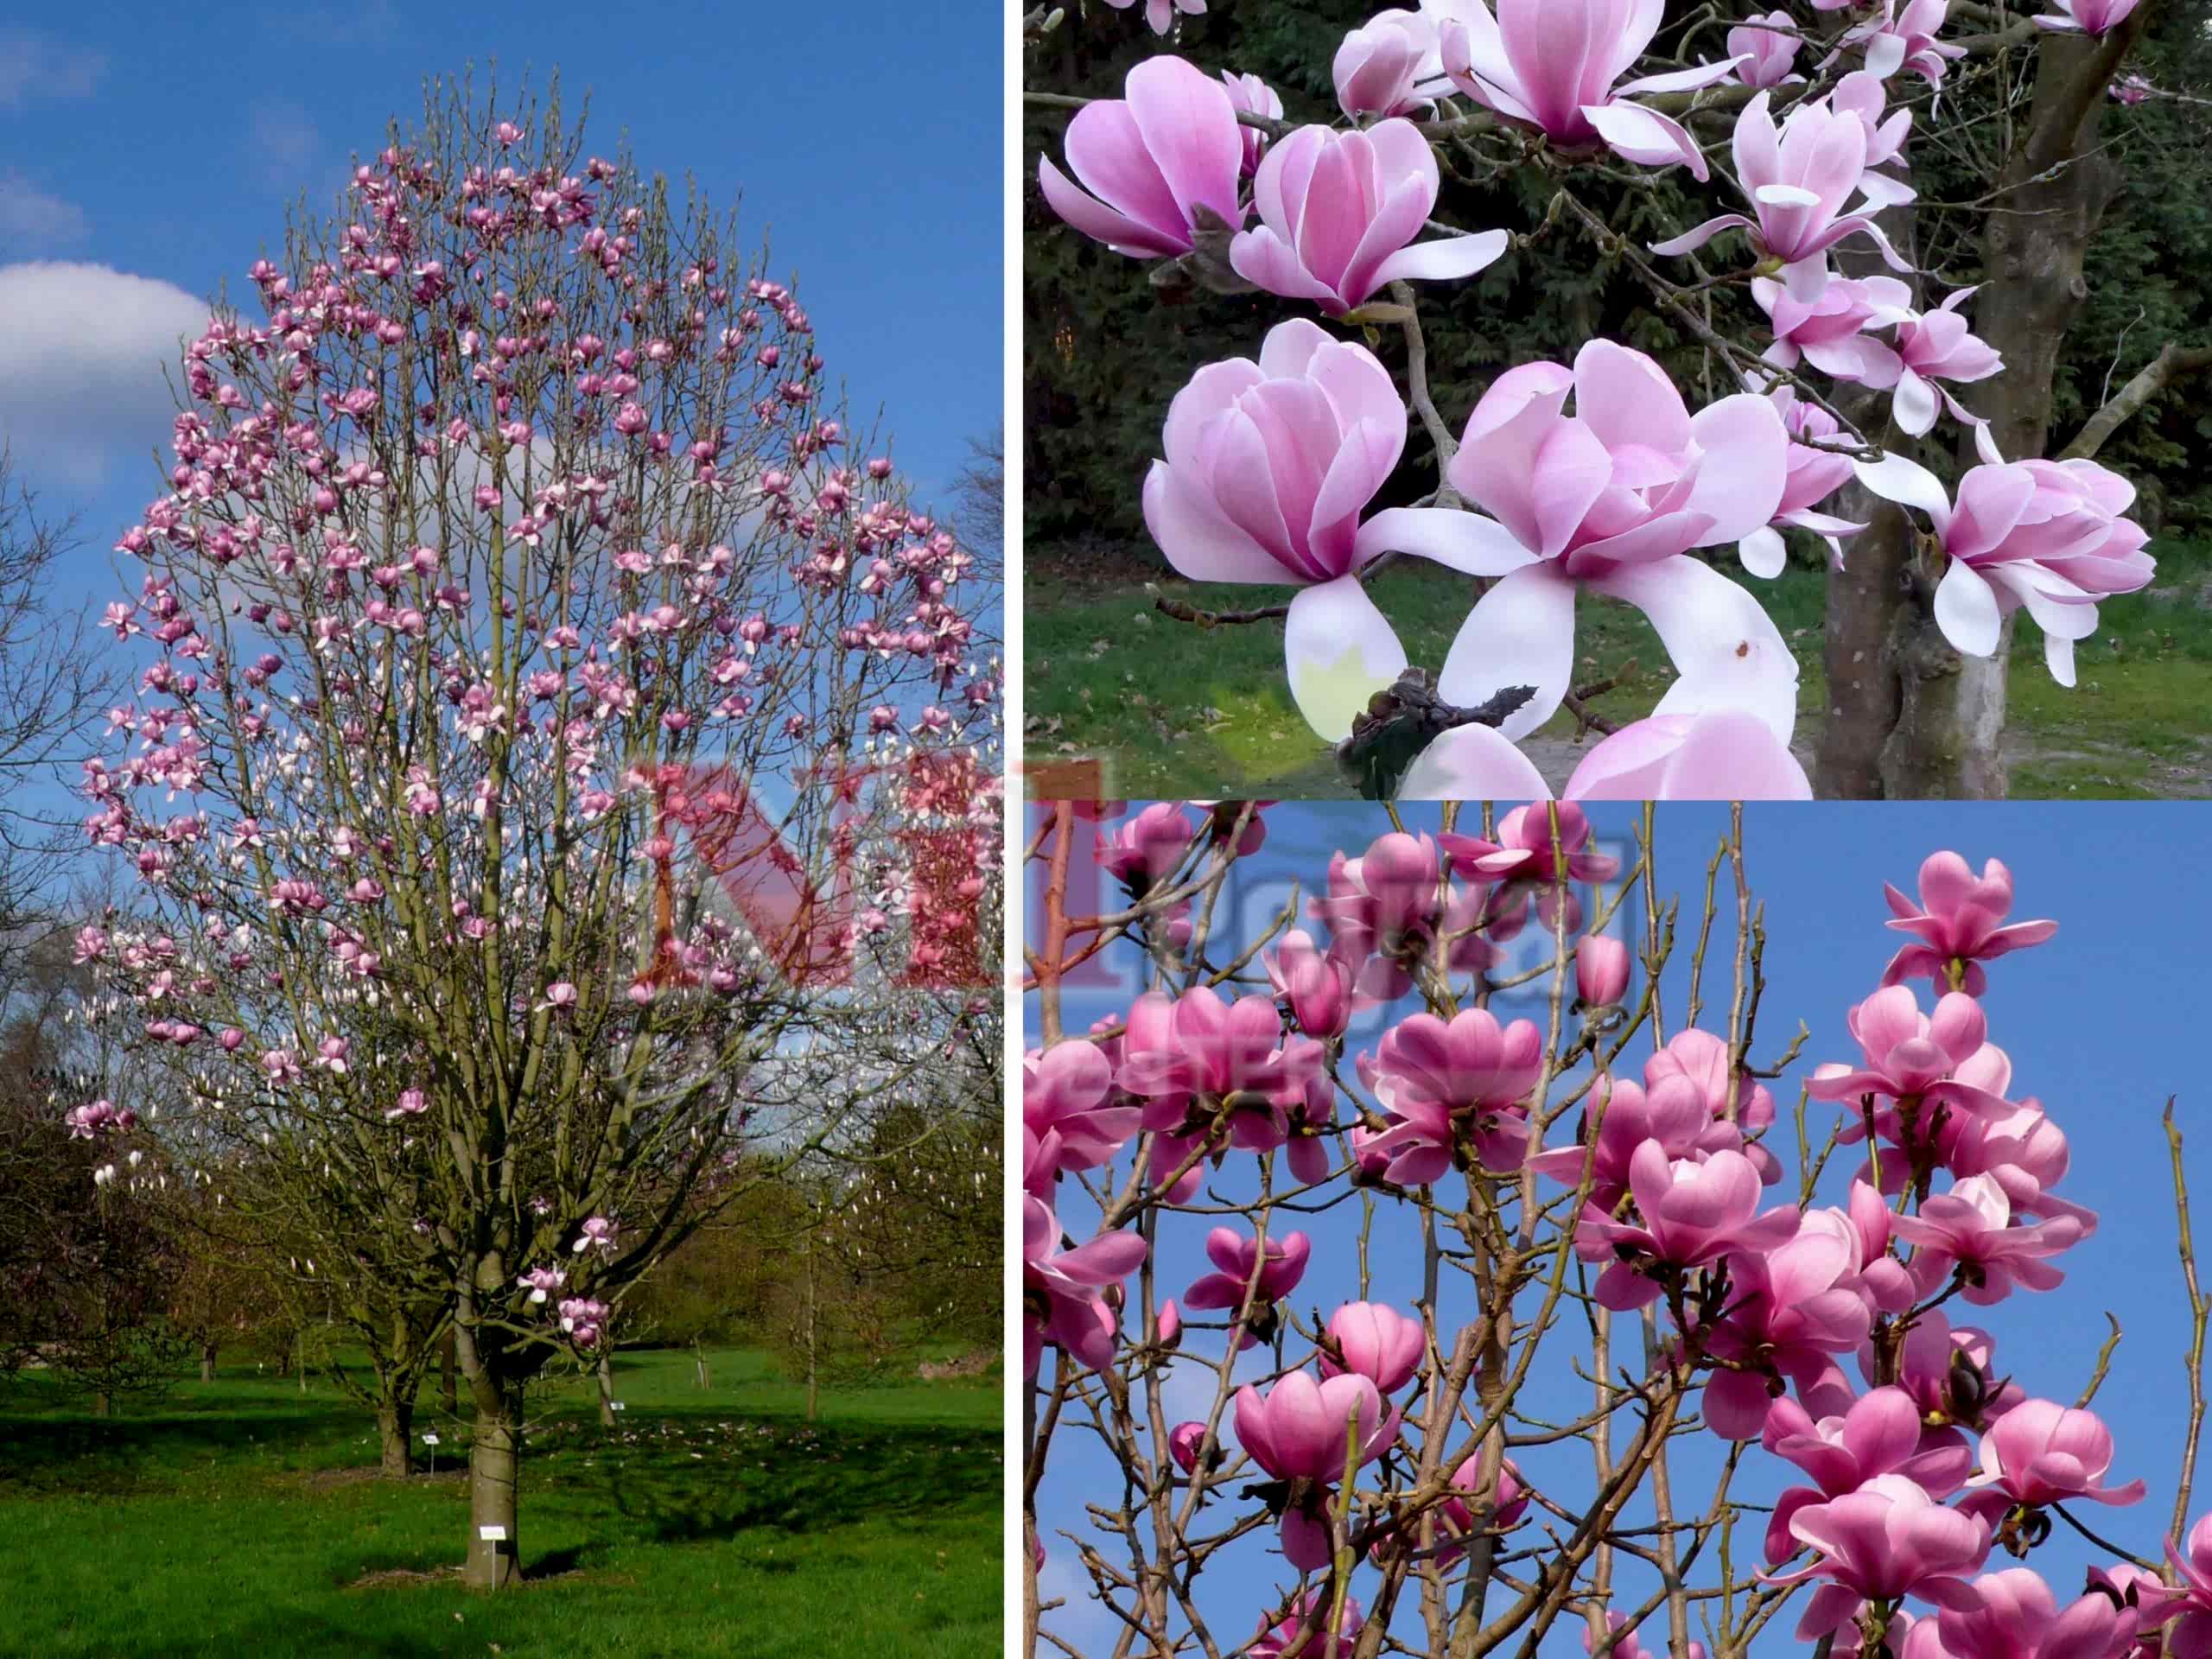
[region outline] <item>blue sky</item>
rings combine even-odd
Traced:
[[[99,558],[160,486],[149,452],[165,439],[167,397],[159,378],[182,297],[245,292],[245,268],[282,243],[287,210],[302,198],[325,210],[343,186],[353,153],[379,148],[391,118],[416,118],[425,78],[497,66],[503,87],[560,73],[568,111],[588,92],[592,147],[611,153],[625,134],[645,171],[693,175],[719,209],[742,194],[741,241],[769,232],[776,275],[796,277],[834,377],[843,377],[861,430],[880,403],[901,464],[925,499],[942,493],[966,458],[966,441],[997,428],[1002,411],[1001,14],[985,7],[847,3],[773,10],[675,3],[632,10],[563,1],[454,6],[410,0],[311,3],[207,21],[189,8],[141,3],[10,9],[37,23],[0,22],[0,293],[23,299],[27,261],[67,261],[108,268],[149,285],[107,288],[101,327],[74,328],[95,289],[86,283],[41,284],[34,332],[18,306],[0,334],[0,432],[52,512],[78,513],[87,552]]]
[[[1768,912],[1768,986],[1753,1058],[1770,1064],[1802,1020],[1810,1033],[1800,1061],[1775,1088],[1783,1121],[1771,1144],[1794,1174],[1795,1136],[1788,1126],[1800,1080],[1816,1062],[1858,1058],[1843,1023],[1846,1009],[1873,989],[1900,936],[1885,930],[1885,880],[1910,892],[1922,857],[1948,846],[1977,866],[1993,855],[2012,866],[2019,897],[2013,919],[2050,916],[2061,923],[2055,942],[1991,964],[1990,1036],[2014,1061],[2013,1097],[2037,1096],[2070,1140],[2073,1163],[2061,1192],[2101,1212],[2099,1231],[2060,1260],[2069,1280],[2057,1289],[1952,1315],[1996,1334],[1999,1360],[2031,1394],[2072,1404],[2088,1379],[2111,1311],[2126,1331],[2097,1402],[2118,1439],[2113,1483],[2143,1477],[2151,1494],[2133,1509],[2072,1506],[2094,1528],[2140,1554],[2155,1557],[2171,1508],[2187,1395],[2182,1362],[2187,1335],[2161,1110],[2170,1093],[2186,1135],[2201,1237],[2212,1205],[2212,1109],[2201,1090],[2202,958],[2212,926],[2212,879],[2198,810],[2143,805],[1825,804],[1814,807],[1755,807],[1746,810],[1750,877]],[[1243,918],[1273,913],[1294,875],[1312,887],[1338,845],[1355,855],[1389,824],[1376,808],[1284,804],[1268,810],[1269,836],[1231,911]],[[1216,1633],[1241,1641],[1285,1573],[1268,1541],[1236,1545],[1200,1582]],[[1661,891],[1682,894],[1685,933],[1694,928],[1707,859],[1726,823],[1726,808],[1672,804],[1659,808]],[[1357,1294],[1354,1205],[1298,1222],[1314,1239],[1312,1267],[1293,1300],[1298,1309],[1326,1311]],[[1119,1491],[1103,1459],[1081,1434],[1058,1441],[1046,1487],[1047,1527],[1081,1526],[1080,1500]],[[1161,1294],[1174,1294],[1206,1268],[1198,1245],[1211,1219],[1170,1217]],[[2088,1548],[2063,1528],[2030,1559],[2065,1601],[2080,1593]],[[1548,1365],[1535,1386],[1554,1418],[1587,1400],[1587,1388]],[[1769,1499],[1795,1471],[1754,1450],[1738,1495]],[[1087,1651],[1111,1645],[1099,1615],[1075,1605],[1052,1624]],[[1374,1260],[1419,1261],[1408,1221],[1378,1219]],[[1125,1004],[1128,990],[1099,988],[1076,995],[1066,1014],[1071,1030]],[[1049,1538],[1048,1594],[1082,1595],[1065,1541]],[[1687,1452],[1675,1462],[1677,1494],[1708,1492],[1713,1459]],[[1078,1198],[1063,1197],[1062,1219],[1080,1237],[1096,1220]],[[1728,985],[1707,969],[1708,1027],[1725,1017]],[[1249,1157],[1232,1157],[1219,1190],[1249,1193]],[[1593,810],[1601,832],[1626,838],[1627,816],[1605,806]],[[1803,1651],[1783,1630],[1760,1641],[1760,1652]],[[1814,1202],[1837,1202],[1844,1166],[1835,1165]],[[1670,1029],[1681,1021],[1681,990],[1669,977]],[[1644,1626],[1646,1643],[1664,1651],[1662,1618]],[[1378,1299],[1409,1300],[1414,1285],[1378,1286]],[[2200,1481],[2194,1514],[2212,1507],[2212,1484]],[[1355,1028],[1356,1046],[1371,1048],[1378,1027]],[[1571,1631],[1546,1652],[1580,1651]],[[1808,1119],[1822,1136],[1827,1119],[1815,1103]],[[1168,1389],[1172,1408],[1195,1377]],[[2016,1565],[1999,1551],[1987,1571]],[[1408,821],[1433,830],[1433,812]]]

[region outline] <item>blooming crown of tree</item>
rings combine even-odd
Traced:
[[[149,657],[110,725],[120,753],[86,763],[91,840],[126,859],[141,882],[129,904],[79,935],[79,957],[105,973],[111,1018],[176,1061],[218,1146],[251,1150],[290,1141],[365,1191],[493,1208],[518,1309],[543,1306],[579,1345],[600,1339],[612,1289],[669,1246],[665,1226],[620,1227],[626,1205],[664,1205],[827,1096],[816,1054],[849,1040],[846,1094],[891,1087],[979,1012],[973,976],[939,973],[950,956],[977,962],[996,854],[998,680],[974,556],[906,498],[888,455],[867,454],[830,401],[810,319],[788,285],[735,267],[732,224],[678,212],[627,162],[582,156],[556,118],[494,121],[448,102],[420,135],[357,166],[340,218],[251,269],[260,318],[220,312],[188,347],[168,486],[118,543],[145,573],[106,620]],[[444,1211],[406,1226],[391,1254],[451,1284],[458,1224]],[[474,1178],[422,1147],[493,1146],[503,1173],[496,1192],[461,1192]],[[122,1135],[131,1125],[89,1106],[71,1118],[81,1134]],[[782,908],[750,901],[780,880]]]
[[[1158,54],[1128,72],[1124,97],[1086,103],[1066,127],[1065,167],[1039,160],[1043,198],[1074,229],[1130,257],[1177,259],[1214,288],[1259,289],[1322,315],[1276,324],[1252,358],[1204,365],[1176,397],[1142,491],[1146,524],[1172,566],[1192,581],[1294,585],[1284,633],[1289,690],[1316,734],[1340,745],[1382,714],[1409,658],[1364,584],[1385,561],[1408,555],[1490,580],[1434,678],[1435,695],[1479,723],[1450,729],[1399,783],[1405,798],[1522,798],[1541,789],[1514,747],[1573,692],[1575,594],[1585,588],[1637,607],[1656,627],[1677,676],[1647,720],[1629,728],[1569,795],[1794,798],[1809,791],[1789,746],[1796,714],[1796,664],[1757,600],[1699,556],[1732,548],[1754,577],[1781,574],[1789,527],[1821,536],[1836,563],[1864,525],[1821,509],[1854,474],[1868,490],[1927,515],[1936,624],[1960,652],[1993,656],[2004,618],[2024,609],[2044,633],[2053,677],[2074,683],[2073,644],[2095,631],[2098,602],[2152,580],[2129,484],[2092,461],[2007,462],[1954,389],[1999,374],[2001,357],[1969,331],[1960,289],[1924,308],[1904,281],[1834,275],[1834,250],[1856,240],[1924,283],[1874,217],[1916,196],[1903,171],[1917,99],[1934,115],[1948,67],[1968,49],[1944,41],[1949,0],[1814,0],[1833,20],[1806,29],[1785,10],[1750,16],[1726,32],[1726,57],[1631,77],[1662,26],[1662,0],[1424,0],[1417,10],[1387,10],[1346,36],[1331,67],[1344,125],[1285,124],[1281,99],[1254,77]],[[1538,171],[1556,192],[1542,227],[1569,219],[1634,270],[1744,391],[1693,412],[1656,361],[1614,341],[1591,340],[1570,365],[1526,363],[1497,375],[1456,439],[1430,395],[1416,285],[1468,281],[1515,245],[1507,229],[1436,234],[1440,148],[1474,150],[1489,167]],[[1724,178],[1741,207],[1649,248],[1660,262],[1688,261],[1718,236],[1735,237],[1743,257],[1687,289],[1624,241],[1576,194],[1575,168],[1685,167],[1700,184],[1713,181],[1706,149],[1675,115],[1736,109]],[[1982,462],[1959,481],[1959,506],[1883,432],[1858,432],[1829,400],[1840,385],[1891,391],[1898,433],[1921,438],[1946,416],[1973,429]],[[1440,476],[1421,506],[1373,507],[1402,461],[1410,408],[1427,432]],[[2034,24],[2102,38],[2126,22],[2137,0],[2066,4]],[[1712,298],[1732,285],[1747,289],[1769,334],[1715,332]],[[1372,349],[1391,325],[1406,337],[1405,391]]]
[[[2012,1376],[1962,1311],[2054,1288],[2097,1217],[2062,1192],[2069,1153],[2058,1118],[2017,1087],[1981,1001],[1999,959],[2053,938],[2055,922],[2013,920],[2011,873],[1939,851],[1920,867],[1917,896],[1887,889],[1898,949],[1876,990],[1843,1017],[1858,1057],[1811,1067],[1805,1090],[1838,1112],[1824,1148],[1811,1127],[1794,1176],[1768,1148],[1779,1066],[1750,1061],[1766,933],[1748,892],[1741,816],[1715,858],[1742,894],[1732,1010],[1718,1030],[1699,1024],[1702,943],[1690,972],[1690,1024],[1666,1024],[1662,984],[1675,920],[1649,883],[1650,820],[1626,879],[1575,805],[1519,807],[1479,834],[1392,832],[1332,857],[1302,930],[1290,905],[1254,933],[1228,922],[1230,871],[1263,842],[1256,810],[1198,823],[1171,802],[1184,846],[1128,886],[1133,907],[1084,917],[1047,898],[1024,1085],[1025,1296],[1032,1535],[1161,1650],[1200,1621],[1259,1615],[1249,1653],[1371,1652],[1382,1630],[1419,1653],[1537,1643],[1562,1615],[1635,1652],[1635,1624],[1663,1606],[1680,1653],[1692,1606],[1734,1653],[1794,1605],[1800,1641],[1918,1659],[2005,1659],[2196,1652],[2212,1636],[2212,1519],[2166,1546],[2173,1575],[2090,1533],[2101,1564],[2070,1599],[2030,1567],[1990,1569],[1993,1548],[2029,1559],[2058,1520],[2140,1500],[2145,1483],[2114,1476],[2115,1440],[2085,1395],[2075,1406],[2037,1395],[2052,1355]],[[1763,1566],[1721,1563],[1715,1588],[1688,1578],[1740,1513],[1729,1481],[1759,1463],[1788,1484],[1765,1522]],[[1060,1029],[1060,1006],[1109,946],[1129,950],[1152,988],[1083,1034]],[[1694,1433],[1730,1444],[1710,1507],[1696,1514],[1667,1484],[1669,1443]],[[1357,1234],[1357,1298],[1325,1314],[1296,1296],[1307,1268]],[[1271,1535],[1288,1587],[1255,1598],[1247,1534]],[[1057,862],[1084,829],[1068,808],[1046,809],[1034,856]],[[1633,1555],[1657,1574],[1649,1600],[1614,1584],[1612,1561]],[[1643,882],[1643,965],[1619,933]],[[1057,1447],[1071,1423],[1094,1428],[1105,1456]],[[1304,1230],[1352,1202],[1328,1247]],[[1535,1019],[1492,1009],[1520,987]]]

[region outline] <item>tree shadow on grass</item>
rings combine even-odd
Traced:
[[[0,1416],[8,1456],[0,1461],[0,1494],[37,1497],[60,1492],[129,1493],[167,1491],[200,1476],[208,1463],[219,1460],[229,1467],[257,1454],[282,1465],[325,1463],[350,1450],[367,1433],[364,1414],[348,1403],[333,1402],[322,1408],[230,1409],[220,1415],[163,1412],[115,1418]]]
[[[640,1440],[563,1473],[582,1490],[595,1487],[611,1506],[653,1541],[709,1541],[764,1528],[794,1535],[823,1532],[873,1521],[996,1511],[1003,1474],[1001,1440],[992,1433],[934,1427],[861,1428],[782,1424],[739,1424],[726,1432],[709,1423]]]

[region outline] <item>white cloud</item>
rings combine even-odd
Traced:
[[[0,109],[15,110],[37,99],[65,99],[90,96],[107,68],[105,54],[94,49],[70,46],[43,34],[19,29],[0,29]]]
[[[31,472],[84,489],[98,486],[110,462],[122,456],[139,460],[166,442],[175,406],[163,371],[178,364],[181,340],[201,332],[210,307],[173,284],[90,263],[32,262],[0,266],[0,439]]]
[[[89,231],[85,215],[74,204],[42,193],[18,173],[0,173],[0,236],[14,245],[29,250],[53,248],[80,240]]]

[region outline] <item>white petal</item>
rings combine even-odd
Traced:
[[[1799,668],[1773,622],[1751,593],[1693,556],[1679,556],[1646,564],[1625,567],[1591,583],[1593,588],[1638,607],[1650,620],[1681,677],[1655,708],[1654,714],[1694,714],[1734,709],[1757,714],[1785,745],[1794,730]]]
[[[1393,280],[1451,280],[1469,277],[1490,266],[1506,251],[1510,243],[1509,233],[1502,230],[1410,245],[1385,258],[1376,270],[1374,280],[1377,288]]]
[[[1407,656],[1396,635],[1356,577],[1348,576],[1302,590],[1291,602],[1285,633],[1286,666],[1294,700],[1314,732],[1330,742],[1341,742],[1351,734],[1353,716],[1363,710],[1375,692],[1392,684],[1407,666]]]
[[[1551,799],[1550,789],[1536,768],[1511,741],[1497,730],[1484,726],[1465,726],[1446,733],[1422,752],[1408,769],[1395,798],[1402,801],[1533,801]]]
[[[1539,555],[1522,544],[1505,527],[1484,515],[1467,511],[1442,508],[1390,508],[1379,512],[1359,527],[1355,543],[1356,555],[1363,566],[1382,553],[1393,550],[1427,559],[1472,575],[1501,576],[1535,561]]]
[[[1952,515],[1950,499],[1941,482],[1928,470],[1909,458],[1894,453],[1885,453],[1878,462],[1854,461],[1854,471],[1860,483],[1872,493],[1905,506],[1916,508],[1929,515],[1939,534],[1948,534]]]
[[[1738,542],[1738,554],[1746,570],[1752,575],[1769,579],[1779,576],[1786,567],[1786,543],[1778,531],[1770,525],[1760,529]]]
[[[1997,596],[1986,581],[1963,560],[1953,560],[1938,586],[1935,597],[1935,617],[1942,632],[1955,648],[1966,654],[1983,658],[1993,656],[1999,646],[2001,619]]]
[[[1503,735],[1516,740],[1536,729],[1559,709],[1569,687],[1573,667],[1574,584],[1548,563],[1528,567],[1504,577],[1478,602],[1458,633],[1439,677],[1438,690],[1446,699],[1462,707],[1478,706],[1507,686],[1533,686],[1536,694],[1503,724]]]
[[[1909,367],[1902,373],[1894,395],[1893,415],[1900,429],[1913,436],[1923,436],[1934,427],[1940,407],[1934,387]]]

